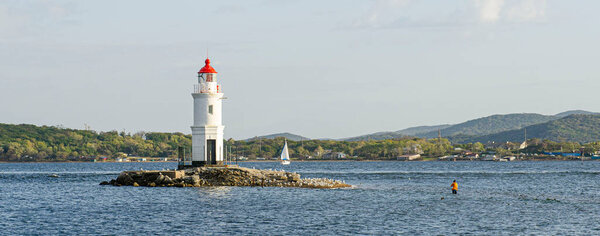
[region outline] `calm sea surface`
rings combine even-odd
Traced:
[[[242,163],[240,166],[295,171],[306,177],[323,177],[343,180],[357,187],[353,189],[319,190],[313,189],[241,187],[161,188],[100,186],[100,182],[116,178],[120,171],[142,169],[174,169],[176,163],[0,163],[0,235],[27,234],[123,234],[150,235],[157,234],[180,235],[202,234],[311,235],[367,234],[473,234],[477,235],[556,234],[600,234],[600,161],[573,162],[296,162],[284,167],[277,163]],[[459,182],[459,195],[450,195],[450,184],[454,178]],[[58,178],[48,177],[57,173]]]

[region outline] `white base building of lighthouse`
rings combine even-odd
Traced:
[[[198,84],[194,84],[194,90],[192,94],[194,101],[194,117],[193,126],[191,126],[192,134],[192,160],[191,165],[194,167],[210,165],[223,165],[224,156],[223,151],[224,126],[222,124],[222,100],[224,97],[220,86],[217,82],[217,72],[211,67],[209,59],[205,59],[205,65],[198,73]]]

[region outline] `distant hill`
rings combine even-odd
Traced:
[[[421,126],[413,127],[397,131],[395,132],[402,134],[411,136],[416,134],[432,132],[437,132],[438,130],[445,129],[449,127],[454,126],[449,124],[443,124],[445,125],[425,126]]]
[[[252,138],[246,139],[246,141],[250,141],[260,139],[273,139],[279,137],[283,137],[289,140],[296,141],[306,140],[310,140],[310,138],[308,138],[298,135],[289,133],[285,132],[287,133],[279,133],[261,136],[254,137]]]
[[[413,136],[425,138],[434,138],[438,136],[438,129],[443,137],[447,137],[454,142],[466,142],[471,140],[475,140],[479,137],[494,134],[521,129],[528,126],[545,123],[550,121],[557,120],[572,115],[585,115],[600,114],[593,112],[582,110],[571,110],[552,115],[545,115],[533,113],[520,113],[500,115],[494,115],[471,120],[461,123],[453,125],[422,126],[414,127],[396,131],[380,132],[348,138],[339,139],[339,140],[350,141],[382,140],[389,139],[396,139],[408,136]]]
[[[511,141],[512,142],[523,142],[525,129],[527,130],[527,138],[533,138],[546,139],[559,142],[567,141],[584,143],[589,142],[600,141],[600,115],[589,115],[575,114],[560,119],[554,120],[540,124],[536,124],[518,129],[491,134],[465,139],[465,142],[480,142],[485,143],[490,141],[501,142]]]
[[[436,131],[442,129],[452,126],[448,124],[443,125],[427,126],[420,126],[408,128],[396,131],[390,132],[380,132],[348,138],[340,139],[346,141],[359,141],[376,140],[395,139],[407,136],[414,136],[419,133],[424,133],[432,131],[438,132]]]
[[[570,115],[579,114],[585,114],[589,115],[594,114],[600,114],[600,113],[593,112],[582,110],[569,110],[571,111],[567,111],[559,113],[554,116],[559,117],[561,118],[566,117]]]
[[[441,130],[442,136],[447,137],[459,135],[476,136],[486,135],[506,131],[523,128],[530,125],[539,124],[560,118],[555,116],[550,116],[532,113],[521,113],[519,114],[495,115],[490,116],[467,121],[462,123],[451,126]],[[438,133],[437,131],[429,131],[431,132],[416,134],[419,137],[432,138],[437,137]]]
[[[377,132],[377,133],[347,138],[338,139],[341,141],[359,141],[378,140],[395,139],[403,137],[408,135],[406,135],[394,132]]]

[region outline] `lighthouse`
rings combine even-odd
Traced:
[[[218,83],[216,70],[210,64],[210,60],[207,58],[204,66],[198,72],[198,83],[194,85],[194,89],[192,95],[194,102],[193,108],[194,114],[193,125],[191,126],[192,134],[192,166],[223,165],[223,139],[224,127],[222,124],[222,100],[224,96]]]

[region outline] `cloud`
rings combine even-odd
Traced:
[[[536,21],[545,17],[546,4],[546,0],[514,0],[510,1],[500,0],[475,0],[474,3],[479,12],[479,20],[483,23],[495,23],[501,21],[514,23]]]
[[[496,22],[499,18],[500,20],[500,15],[502,8],[504,4],[504,0],[478,0],[474,2],[476,6],[479,10],[479,16],[481,21],[486,22]]]
[[[355,20],[352,25],[355,28],[377,28],[381,27],[390,22],[397,20],[394,16],[398,15],[399,11],[406,6],[412,1],[409,0],[376,0],[373,5],[370,9],[367,14]]]
[[[25,25],[29,24],[30,20],[28,16],[23,15],[15,13],[12,9],[7,6],[0,5],[0,31],[5,37],[14,35],[18,33]]]
[[[51,5],[47,7],[47,11],[50,17],[57,18],[63,18],[68,16],[69,14],[69,12],[65,7],[56,5]]]
[[[372,7],[363,15],[354,20],[349,28],[357,29],[364,28],[382,29],[416,27],[460,27],[479,24],[519,23],[534,22],[543,20],[545,16],[546,6],[546,0],[473,0],[453,1],[445,2],[446,6],[433,5],[432,2],[403,0],[378,0],[373,2]],[[410,11],[407,9],[410,5]]]
[[[24,3],[19,1],[9,1],[0,3],[0,33],[3,37],[0,38],[0,42],[12,39],[22,39],[28,37],[35,37],[45,31],[55,31],[58,27],[63,26],[68,19],[73,13],[70,9],[75,5],[67,3],[40,2],[33,4]]]
[[[214,12],[214,13],[219,14],[233,14],[240,13],[245,11],[245,8],[240,6],[232,5],[229,5],[225,6],[221,6],[217,8]]]
[[[546,4],[546,0],[522,0],[517,4],[513,7],[508,10],[507,14],[507,18],[512,21],[519,22],[534,21],[539,19],[543,19],[545,16]]]

